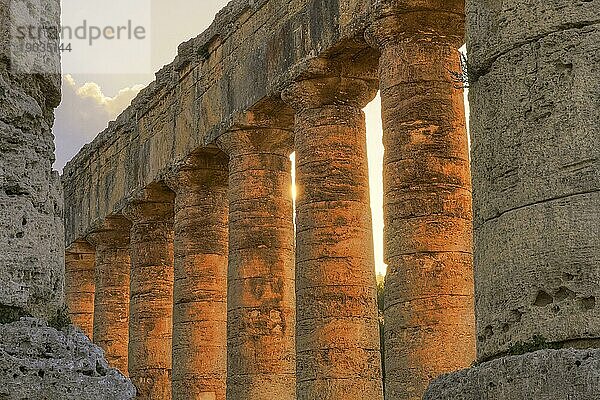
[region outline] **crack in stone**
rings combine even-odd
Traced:
[[[512,51],[527,45],[538,41],[544,38],[554,34],[570,30],[580,30],[595,25],[600,24],[600,19],[598,20],[584,21],[577,23],[566,23],[560,25],[553,30],[539,34],[529,39],[520,41],[514,44],[510,47],[501,51],[492,57],[479,68],[472,67],[475,71],[473,77],[472,84],[477,82],[481,78],[487,75],[492,69],[495,62],[500,58]]]
[[[485,223],[499,219],[506,214],[523,209],[530,207],[547,203],[564,199],[572,197],[581,196],[600,192],[600,189],[595,189],[590,191],[585,191],[573,193],[568,194],[535,202],[508,209],[499,213],[493,217],[485,219],[484,218],[482,223],[475,226],[475,229],[481,228]]]

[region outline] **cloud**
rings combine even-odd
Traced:
[[[107,125],[109,121],[113,120],[129,105],[131,101],[144,86],[136,85],[122,89],[113,97],[106,96],[99,85],[93,82],[86,82],[82,85],[78,84],[74,77],[70,75],[64,75],[62,84],[63,96],[62,102],[56,112],[56,118],[54,126],[54,130],[56,145],[56,158],[55,169],[60,171],[69,160],[87,143],[91,142]]]

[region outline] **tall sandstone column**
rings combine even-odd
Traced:
[[[129,314],[130,280],[130,256],[129,249],[130,223],[122,217],[109,217],[104,223],[103,229],[88,235],[87,240],[95,245],[96,251],[96,266],[95,279],[96,295],[94,307],[94,342],[104,350],[107,361],[127,376],[128,370]]]
[[[95,249],[88,242],[82,241],[78,241],[69,246],[65,253],[65,303],[72,323],[83,331],[89,339],[93,339],[94,304],[95,290]]]
[[[167,182],[175,192],[174,245],[173,376],[172,380],[173,400],[226,400],[227,344],[227,277],[228,237],[227,156],[214,150],[192,156],[177,174]]]
[[[477,339],[479,366],[441,379],[430,388],[429,399],[454,398],[460,392],[463,399],[513,400],[526,398],[552,400],[566,399],[593,400],[600,394],[600,309],[600,124],[600,1],[530,1],[492,2],[468,0],[467,5],[474,206],[475,264]]]
[[[171,400],[172,342],[172,329],[174,260],[173,249],[173,192],[159,186],[145,189],[144,198],[133,202],[127,206],[124,215],[132,222],[131,233],[131,262],[129,344],[129,375],[138,390],[138,399],[151,400]]]
[[[457,88],[450,71],[460,72],[459,50],[464,40],[464,0],[429,0],[412,5],[405,1],[383,0],[376,4],[374,21],[367,34],[368,40],[380,49],[380,83],[385,152],[384,167],[385,258],[388,265],[385,299],[386,398],[413,400],[421,398],[429,382],[441,374],[469,366],[475,358],[475,333],[473,307],[472,234],[471,180],[462,89]]]
[[[297,233],[296,238],[297,332],[297,383],[298,400],[336,400],[382,399],[381,364],[377,310],[373,241],[369,192],[365,118],[362,110],[374,97],[377,90],[376,81],[335,75],[324,68],[321,74],[296,83],[284,91],[283,97],[296,111],[295,147],[296,151],[296,181],[298,196],[296,202]]]
[[[290,159],[292,135],[289,130],[266,124],[265,127],[251,127],[227,132],[217,142],[229,156],[229,250],[228,291],[228,359],[227,400],[295,399],[295,311],[293,207],[291,193],[291,163]]]

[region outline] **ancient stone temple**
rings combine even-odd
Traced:
[[[459,49],[464,43],[464,6],[460,1],[410,6],[400,1],[231,1],[205,33],[181,45],[176,59],[156,74],[156,78],[113,123],[67,165],[64,174],[68,271],[88,272],[85,287],[69,289],[73,317],[89,330],[93,326],[94,340],[106,350],[107,358],[133,379],[141,399],[291,400],[384,399],[384,388],[377,308],[364,108],[381,90],[385,139],[385,193],[388,276],[385,319],[386,399],[420,399],[432,378],[469,366],[475,359],[475,325],[473,299],[471,178],[462,91],[450,72],[460,72]],[[96,288],[94,313],[84,314],[80,298],[94,280]],[[294,222],[290,155],[295,152],[297,197]],[[90,246],[95,248],[95,278],[91,269]]]
[[[56,53],[45,60],[44,70],[34,74],[23,71],[11,54],[10,29],[17,23],[22,24],[58,26],[60,16],[60,2],[52,0],[43,3],[0,0],[0,399],[43,399],[54,400],[131,399],[135,397],[135,387],[104,359],[103,351],[92,343],[85,335],[68,324],[64,310],[65,298],[71,309],[72,320],[91,337],[91,322],[94,315],[94,286],[93,279],[95,259],[90,245],[83,241],[73,244],[66,256],[67,288],[64,293],[65,265],[62,192],[58,174],[51,169],[54,158],[54,147],[51,129],[54,118],[53,110],[60,103],[60,59]]]
[[[69,162],[62,177],[66,249],[62,248],[60,189],[50,172],[52,112],[60,97],[56,75],[15,76],[6,57],[0,59],[1,208],[0,257],[0,317],[0,370],[11,372],[0,376],[0,391],[26,383],[48,394],[48,382],[80,382],[86,394],[51,398],[132,398],[134,383],[138,399],[151,400],[447,400],[596,399],[600,389],[600,312],[600,159],[600,1],[468,0],[343,0],[233,0],[205,32],[178,47],[178,55],[109,127]],[[380,91],[383,127],[386,284],[383,344],[379,338],[364,108]],[[32,369],[13,352],[26,341],[63,340],[60,354],[92,348],[75,380],[51,369]],[[60,333],[25,315],[51,321],[65,301],[72,321],[103,350],[103,355],[78,332]],[[471,156],[463,100],[463,81],[470,83]],[[291,153],[295,153],[297,198],[293,200]],[[467,42],[469,64],[465,67],[458,50]],[[25,365],[24,375],[11,373]]]

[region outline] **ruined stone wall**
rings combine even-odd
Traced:
[[[179,164],[195,149],[211,143],[231,126],[241,122],[242,113],[252,109],[259,101],[263,101],[278,93],[283,85],[310,68],[308,63],[319,54],[329,51],[345,39],[359,40],[346,46],[346,51],[357,52],[371,51],[361,38],[371,0],[235,0],[221,11],[207,31],[180,46],[177,58],[156,74],[156,80],[140,93],[128,109],[90,144],[85,147],[64,169],[64,176],[67,244],[90,232],[110,213],[120,211],[129,198]],[[274,100],[272,107],[290,113],[278,100]]]
[[[63,302],[63,289],[64,248],[62,216],[63,212],[63,201],[57,173],[51,170],[54,159],[54,144],[51,130],[54,119],[53,111],[60,101],[60,70],[58,57],[49,60],[47,69],[55,74],[19,74],[10,68],[9,53],[9,28],[10,4],[8,0],[1,0],[0,5],[0,281],[0,320],[3,313],[9,313],[47,318],[54,316]],[[45,5],[46,9],[34,8],[19,10],[23,19],[35,19],[55,24],[59,14],[58,3],[53,1]]]

